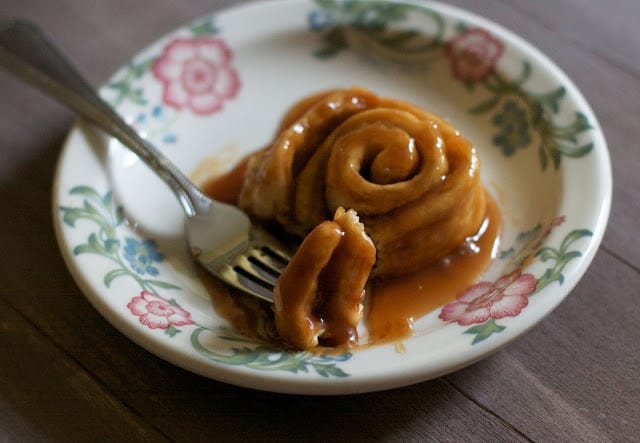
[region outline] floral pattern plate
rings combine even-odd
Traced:
[[[476,144],[483,162],[483,181],[500,205],[505,227],[496,261],[480,280],[448,304],[414,321],[415,335],[402,341],[333,353],[288,352],[241,336],[216,312],[186,252],[183,230],[184,217],[173,195],[135,156],[87,125],[78,122],[70,134],[59,162],[54,191],[54,221],[61,251],[73,276],[94,307],[121,332],[159,357],[201,375],[237,385],[272,391],[305,394],[344,394],[393,388],[436,377],[470,364],[498,350],[537,323],[564,299],[586,270],[603,236],[611,199],[611,177],[608,153],[599,125],[587,102],[565,74],[536,49],[500,26],[459,9],[437,3],[318,0],[283,0],[255,3],[199,19],[158,40],[120,69],[101,90],[104,97],[149,139],[189,174],[205,161],[211,170],[223,172],[243,155],[266,144],[287,107],[296,100],[319,89],[360,85],[386,96],[407,100],[440,114]]]

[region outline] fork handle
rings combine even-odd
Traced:
[[[184,174],[157,149],[144,139],[115,112],[111,106],[101,99],[95,90],[78,72],[34,24],[24,21],[16,20],[0,24],[0,64],[21,79],[31,84],[94,123],[135,153],[162,179],[168,184],[189,217],[208,212],[212,203]]]

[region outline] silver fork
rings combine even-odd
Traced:
[[[140,137],[92,88],[34,24],[22,21],[14,21],[0,25],[0,64],[21,79],[37,87],[95,124],[135,153],[169,186],[178,199],[187,216],[186,233],[191,253],[195,260],[210,273],[239,290],[273,303],[273,287],[278,277],[290,259],[286,249],[266,231],[252,224],[248,216],[238,208],[208,198],[173,164],[160,152],[147,141]]]

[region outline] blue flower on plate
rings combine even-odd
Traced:
[[[330,12],[324,11],[312,11],[308,16],[309,24],[312,30],[317,31],[323,30],[335,26],[335,20],[334,16]]]
[[[511,156],[515,153],[517,149],[525,147],[531,143],[531,137],[529,131],[529,126],[526,109],[519,106],[517,102],[513,100],[509,100],[503,106],[502,110],[493,116],[493,123],[500,131],[494,136],[493,141],[496,146],[500,147],[506,157]]]
[[[156,243],[152,240],[145,240],[141,241],[134,238],[129,237],[125,239],[124,254],[125,259],[128,261],[134,271],[141,275],[148,274],[152,276],[158,275],[159,271],[152,263],[162,261],[164,257],[162,255],[157,249]]]
[[[163,108],[161,105],[158,105],[154,106],[151,112],[154,118],[161,118],[163,115]]]

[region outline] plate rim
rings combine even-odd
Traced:
[[[328,379],[292,377],[289,373],[262,373],[250,372],[194,356],[185,361],[183,355],[175,352],[169,341],[162,339],[149,339],[148,331],[134,329],[115,312],[91,286],[91,280],[78,266],[76,257],[71,253],[73,245],[68,244],[59,210],[64,191],[61,186],[63,166],[70,155],[74,135],[81,131],[82,121],[78,119],[69,131],[56,163],[52,191],[52,211],[56,239],[67,268],[83,294],[102,317],[129,339],[161,358],[175,365],[203,376],[239,386],[282,393],[328,395],[370,392],[400,387],[440,376],[467,366],[496,352],[534,327],[566,298],[587,271],[603,239],[611,209],[612,191],[612,176],[609,149],[597,116],[582,93],[573,82],[552,59],[514,32],[491,20],[461,8],[437,2],[396,1],[391,3],[409,3],[432,8],[447,15],[461,17],[476,24],[480,24],[493,32],[498,29],[500,37],[517,46],[518,50],[530,56],[541,69],[551,70],[551,74],[569,88],[578,108],[587,112],[594,127],[592,137],[597,140],[597,147],[592,154],[597,156],[598,169],[605,185],[597,219],[591,227],[593,233],[578,268],[574,269],[555,299],[535,321],[527,324],[514,324],[507,335],[498,337],[491,343],[481,343],[465,356],[460,356],[455,365],[445,365],[425,376],[423,368],[413,365],[413,369],[391,377],[375,375]],[[260,2],[244,4],[218,10],[208,15],[239,14],[248,9],[282,7],[289,4],[311,4],[311,1],[285,0],[268,0]],[[185,28],[188,22],[158,37],[145,47],[133,54],[130,60],[158,45],[163,40]],[[211,372],[211,367],[215,367],[215,376]],[[118,67],[110,78],[122,68]]]

